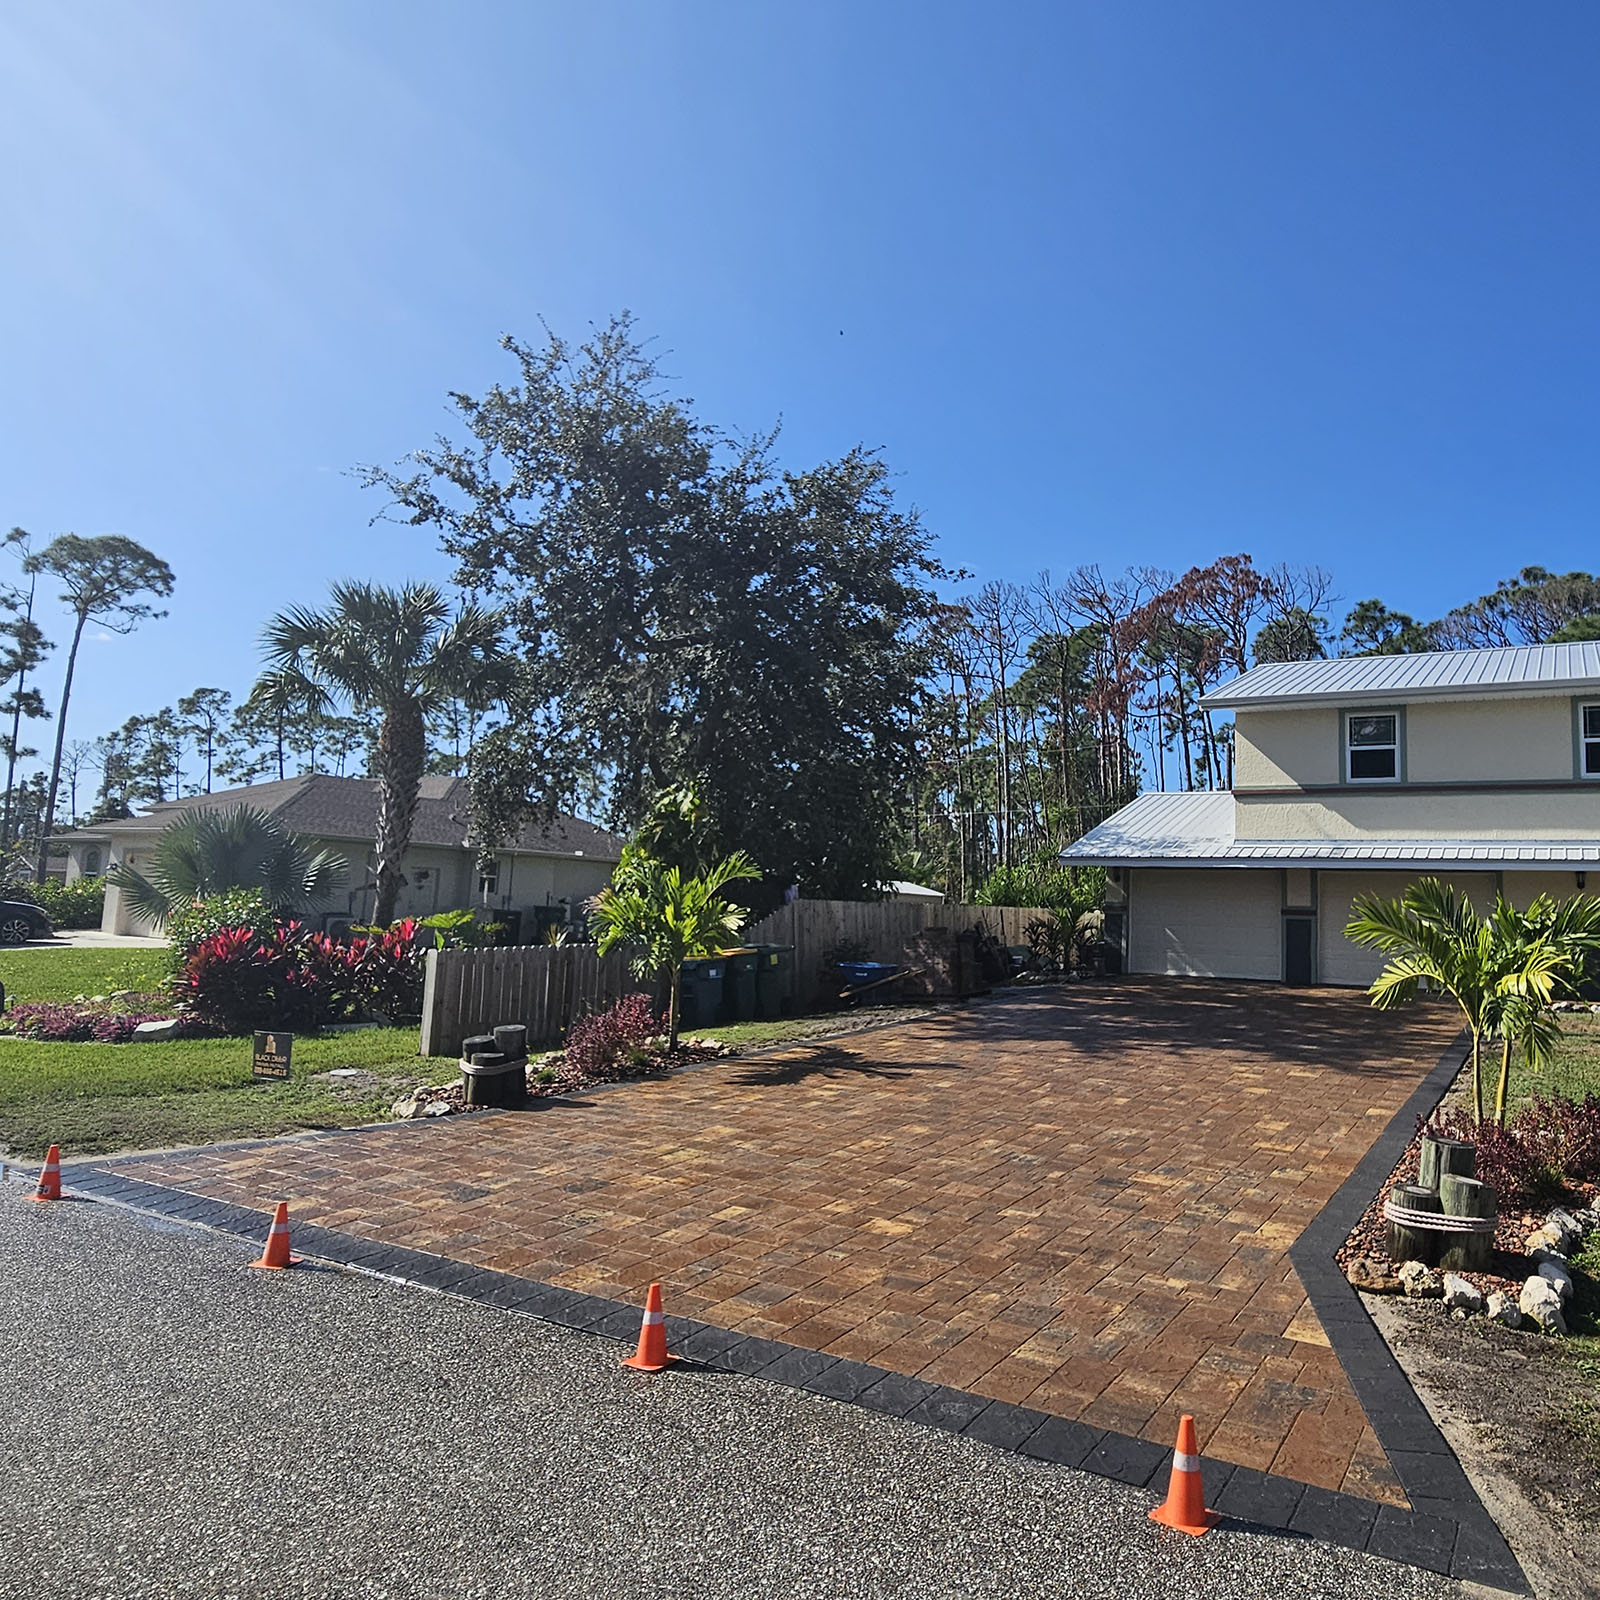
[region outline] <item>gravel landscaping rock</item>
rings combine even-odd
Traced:
[[[1413,1298],[1437,1298],[1443,1294],[1443,1282],[1439,1274],[1422,1262],[1410,1261],[1401,1264],[1397,1270],[1397,1275],[1406,1296]]]
[[[1563,1298],[1556,1286],[1543,1277],[1530,1277],[1524,1286],[1518,1302],[1520,1312],[1537,1324],[1543,1332],[1566,1336],[1567,1329],[1562,1310]]]
[[[1485,1309],[1485,1313],[1488,1319],[1510,1329],[1520,1329],[1522,1319],[1520,1310],[1516,1302],[1503,1292],[1496,1291],[1488,1296]]]

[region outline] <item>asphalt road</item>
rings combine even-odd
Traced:
[[[1224,1530],[1197,1541],[1150,1524],[1148,1495],[828,1400],[725,1374],[680,1371],[651,1379],[618,1369],[619,1345],[489,1308],[327,1267],[258,1274],[237,1242],[82,1201],[35,1207],[17,1184],[0,1185],[0,1327],[6,1335],[0,1418],[0,1595],[89,1600],[142,1596],[509,1600],[524,1596],[763,1597],[1112,1596],[1119,1600],[1432,1600],[1465,1592],[1442,1578],[1306,1540]]]

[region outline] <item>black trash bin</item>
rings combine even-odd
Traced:
[[[742,947],[722,952],[726,962],[720,1020],[725,1023],[749,1022],[755,1019],[757,1003],[757,975],[759,952],[756,947]]]
[[[725,958],[719,957],[688,960],[682,965],[680,1028],[691,1031],[716,1025],[722,1000],[726,966]]]
[[[793,946],[766,944],[757,946],[756,991],[756,1015],[761,1020],[778,1020],[783,1013],[788,992]]]

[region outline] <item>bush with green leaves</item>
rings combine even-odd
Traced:
[[[476,912],[470,908],[462,908],[432,914],[418,921],[418,927],[426,931],[439,949],[487,948],[498,946],[506,933],[507,926],[504,922],[478,920]],[[428,941],[425,936],[423,943],[426,949]]]
[[[1100,868],[1065,868],[1053,857],[1043,857],[1024,865],[997,868],[974,896],[974,903],[982,905],[1026,907],[1052,910],[1076,923],[1081,916],[1102,906],[1105,892],[1105,871]]]
[[[99,876],[78,878],[69,883],[52,877],[34,886],[33,898],[46,912],[57,930],[97,929],[102,925],[106,880]]]
[[[724,892],[733,883],[760,879],[760,872],[752,859],[740,851],[712,864],[703,871],[686,875],[678,865],[665,866],[635,840],[626,845],[611,883],[589,902],[590,919],[602,957],[618,947],[631,947],[633,969],[638,976],[666,974],[670,984],[667,1031],[669,1053],[677,1050],[681,1000],[681,974],[684,961],[712,956],[735,940],[749,913],[725,897]]]
[[[175,979],[184,971],[194,950],[205,941],[226,929],[248,928],[259,940],[266,940],[276,932],[280,921],[259,889],[236,888],[224,890],[175,911],[167,924],[166,931],[170,941],[167,953],[168,974]]]

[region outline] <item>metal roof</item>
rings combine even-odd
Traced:
[[[1335,697],[1343,701],[1440,698],[1455,695],[1483,695],[1600,687],[1600,640],[1579,643],[1330,659],[1258,665],[1204,697],[1201,703],[1210,710],[1306,702]]]
[[[1236,839],[1234,835],[1234,797],[1226,792],[1150,792],[1141,796],[1062,852],[1062,861],[1073,865],[1232,866],[1287,864],[1361,865],[1366,864],[1471,863],[1490,868],[1509,866],[1585,869],[1600,866],[1600,838],[1543,840],[1363,838],[1355,839]]]

